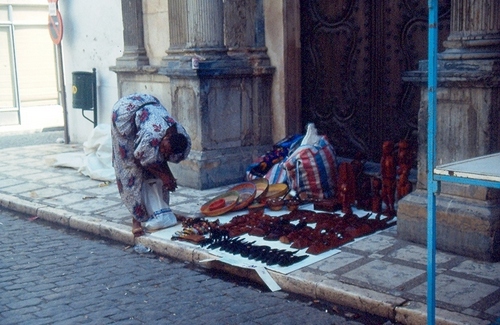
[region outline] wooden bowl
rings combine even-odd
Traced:
[[[259,202],[263,200],[266,196],[268,191],[269,185],[269,181],[265,178],[261,178],[250,181],[256,186],[256,195],[254,199],[255,201]]]
[[[286,194],[288,190],[288,185],[284,183],[280,183],[276,184],[270,184],[267,192],[266,199],[280,197]]]
[[[200,210],[204,215],[212,217],[221,215],[232,210],[236,205],[239,198],[239,193],[236,191],[229,191],[217,196],[203,205]]]
[[[291,200],[287,200],[286,205],[288,210],[291,211],[297,210],[299,208],[300,202],[298,199],[289,199]]]
[[[254,183],[250,182],[246,182],[235,186],[230,189],[229,191],[235,191],[239,193],[239,198],[236,204],[233,208],[232,211],[237,211],[245,208],[251,203],[252,203],[256,195],[256,186]]]
[[[266,200],[266,204],[269,209],[273,211],[278,211],[282,209],[286,201],[281,198],[271,198]]]

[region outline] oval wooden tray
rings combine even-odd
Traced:
[[[235,207],[238,201],[239,197],[239,193],[236,191],[229,191],[215,197],[211,200],[204,204],[200,209],[201,213],[207,216],[218,216],[230,211]],[[210,210],[209,205],[220,199],[225,199],[225,205],[221,208]]]
[[[250,182],[246,182],[235,186],[230,189],[229,191],[235,191],[239,193],[239,198],[236,205],[233,207],[232,211],[237,211],[245,208],[251,203],[252,203],[256,195],[256,186],[254,183]]]

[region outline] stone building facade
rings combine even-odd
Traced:
[[[158,1],[122,0],[124,52],[111,69],[117,74],[120,95],[143,89],[156,95],[170,106],[173,113],[186,127],[193,137],[193,150],[188,160],[173,168],[182,186],[205,189],[241,181],[246,167],[255,156],[266,151],[272,143],[289,134],[301,131],[300,110],[300,0],[180,0]],[[445,50],[439,55],[438,124],[438,164],[500,151],[499,117],[500,113],[499,78],[500,40],[500,0],[451,0],[450,35],[444,43]],[[498,191],[474,186],[443,184],[437,207],[438,249],[489,260],[500,260],[500,208]],[[421,98],[418,119],[418,179],[415,191],[398,203],[398,233],[401,238],[426,244],[426,221],[427,65],[423,60],[418,70],[405,73],[403,79],[421,86]]]

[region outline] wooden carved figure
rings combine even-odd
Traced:
[[[375,177],[372,180],[372,190],[371,207],[371,211],[375,213],[381,213],[382,209],[382,201],[381,192],[382,184],[380,179]]]
[[[381,163],[382,190],[381,193],[382,199],[386,206],[386,210],[384,212],[385,215],[390,216],[396,216],[395,205],[396,177],[397,171],[396,160],[393,153],[394,149],[394,143],[391,141],[385,141],[383,144],[383,149]]]
[[[360,209],[369,211],[371,208],[371,187],[370,178],[364,172],[364,165],[366,161],[361,153],[357,153],[355,157],[351,162],[356,184],[355,195],[356,206]]]
[[[338,189],[338,198],[342,206],[342,213],[352,213],[352,209],[351,207],[355,201],[355,178],[351,164],[345,162],[340,164],[339,168]]]
[[[410,193],[412,189],[412,185],[409,180],[409,176],[412,164],[411,150],[409,144],[407,140],[402,140],[399,142],[398,155],[398,174],[399,178],[397,184],[397,196],[398,200]]]

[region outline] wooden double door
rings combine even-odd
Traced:
[[[402,75],[407,71],[418,70],[419,61],[427,59],[428,17],[427,0],[309,0],[300,2],[301,22],[302,124],[314,122],[319,131],[329,137],[339,156],[352,158],[359,152],[368,160],[380,162],[383,141],[389,140],[398,141],[406,137],[416,145],[417,135],[417,117],[420,104],[420,86],[402,81]],[[442,43],[449,35],[450,0],[439,1],[439,51],[443,50]]]

